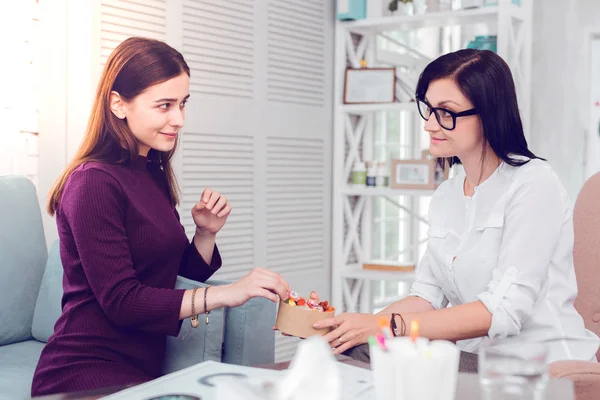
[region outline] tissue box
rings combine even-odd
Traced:
[[[314,311],[309,309],[296,306],[292,306],[282,301],[280,301],[275,327],[280,331],[289,335],[296,336],[302,338],[306,338],[317,335],[323,336],[329,332],[330,328],[316,329],[311,326],[318,321],[333,317],[335,311]]]
[[[357,20],[366,18],[366,0],[337,0],[336,15],[337,20]]]

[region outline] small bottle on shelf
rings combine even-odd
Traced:
[[[351,181],[352,185],[357,186],[365,186],[367,177],[367,170],[366,166],[364,162],[355,162],[351,175]]]
[[[373,161],[366,161],[367,167],[366,186],[372,187],[376,187],[377,169],[377,163]]]
[[[387,187],[389,183],[389,180],[387,164],[386,162],[379,162],[378,164],[377,162],[377,167],[376,186],[379,187]]]

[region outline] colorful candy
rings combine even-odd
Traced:
[[[335,308],[331,306],[327,300],[323,301],[320,301],[319,296],[315,291],[311,291],[309,298],[310,299],[306,299],[299,296],[295,291],[291,291],[289,295],[289,299],[285,301],[289,306],[295,306],[313,311],[320,312],[334,312]]]
[[[315,300],[311,299],[310,298],[307,302],[308,307],[310,308],[314,308],[320,304]]]

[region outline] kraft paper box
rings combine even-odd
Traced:
[[[331,328],[315,329],[312,325],[317,322],[334,316],[334,311],[327,312],[323,311],[313,311],[303,307],[291,306],[280,300],[276,323],[276,329],[286,334],[302,338],[306,338],[317,335],[322,336],[329,332]]]

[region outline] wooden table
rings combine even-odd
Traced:
[[[34,398],[38,400],[95,400],[128,388],[136,385],[131,385],[107,388],[84,392],[80,392],[68,394],[60,394]],[[457,388],[456,400],[480,400],[480,386],[477,374],[460,373]],[[575,400],[573,383],[568,380],[564,380],[550,379],[546,393],[546,400]],[[337,356],[338,361],[347,364],[370,370],[370,365],[366,363],[349,358],[345,356]],[[284,370],[288,368],[290,361],[266,365],[258,365],[255,367],[276,370]]]

